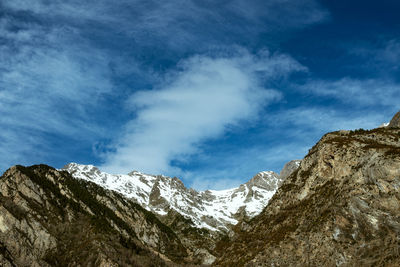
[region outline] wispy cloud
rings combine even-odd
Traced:
[[[0,133],[0,150],[4,152],[0,157],[1,164],[0,168],[8,167],[12,164],[27,162],[27,158],[35,158],[35,162],[51,157],[57,151],[50,151],[44,135],[48,134],[57,134],[77,139],[84,139],[101,135],[103,129],[94,123],[90,117],[103,95],[111,93],[112,87],[108,64],[109,60],[100,51],[91,49],[86,45],[84,40],[76,38],[73,42],[70,38],[71,34],[68,29],[55,27],[48,27],[35,23],[31,23],[10,18],[4,16],[0,21],[0,35],[3,41],[0,47],[0,61],[2,62],[0,72],[0,125],[3,129]]]
[[[242,50],[235,55],[228,57],[217,57],[195,56],[181,62],[177,71],[167,75],[167,79],[160,88],[148,91],[141,91],[134,94],[129,101],[136,116],[132,121],[128,123],[124,134],[120,137],[114,148],[115,152],[111,152],[105,155],[105,164],[101,167],[111,172],[127,172],[135,168],[145,172],[158,173],[170,173],[179,171],[171,164],[171,160],[182,160],[182,157],[198,152],[198,144],[207,139],[219,137],[231,127],[240,122],[256,118],[260,109],[269,103],[280,98],[281,94],[276,90],[263,88],[262,83],[269,79],[286,75],[290,72],[304,70],[302,66],[288,56],[280,55],[270,55],[265,51],[257,55],[251,55],[246,51]]]
[[[345,78],[335,81],[325,81],[317,80],[311,81],[300,87],[303,92],[310,93],[321,97],[337,99],[347,104],[351,104],[356,107],[373,105],[376,106],[383,106],[397,108],[398,106],[398,100],[400,97],[400,85],[392,81],[377,79],[360,80],[349,78]]]
[[[254,36],[262,32],[282,31],[288,29],[299,28],[325,20],[330,15],[314,0],[274,0],[270,1],[250,0],[210,1],[178,0],[166,1],[144,0],[123,0],[116,2],[111,2],[106,0],[90,1],[54,1],[38,0],[33,3],[27,0],[4,0],[2,5],[13,10],[30,12],[60,24],[67,22],[71,24],[96,23],[99,28],[112,28],[134,39],[136,44],[156,46],[160,44],[154,41],[163,41],[163,45],[173,49],[179,49],[200,46],[204,49],[208,44],[215,45],[239,40],[245,37],[249,40],[250,35]]]
[[[377,43],[373,44],[366,42],[349,45],[347,43],[347,50],[349,50],[350,54],[360,56],[364,58],[368,65],[392,65],[392,67],[398,69],[398,64],[397,64],[400,59],[400,40],[396,39],[391,39],[387,40],[385,39],[383,40],[379,40]]]
[[[400,60],[400,40],[392,39],[387,42],[386,46],[382,50],[377,53],[377,60],[383,60],[390,63],[395,64],[396,64],[395,67],[398,71],[399,68],[398,63]]]
[[[300,139],[308,138],[307,136],[320,138],[322,134],[332,131],[343,130],[351,130],[360,128],[369,129],[376,128],[388,118],[384,112],[380,113],[380,114],[373,110],[369,113],[364,110],[359,110],[355,109],[350,113],[347,108],[342,110],[340,109],[333,109],[329,107],[307,106],[301,106],[296,108],[286,110],[269,115],[266,119],[271,126],[282,128],[282,133],[288,131],[292,131],[292,137],[300,137]],[[317,140],[313,140],[314,143]]]

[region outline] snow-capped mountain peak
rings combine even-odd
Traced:
[[[195,227],[204,228],[214,231],[227,231],[231,225],[235,225],[240,217],[253,217],[261,212],[284,179],[287,174],[286,172],[291,173],[293,169],[298,167],[298,161],[293,161],[285,166],[280,175],[271,171],[260,172],[249,181],[236,188],[224,190],[214,190],[198,191],[186,188],[181,180],[161,175],[151,175],[142,173],[137,171],[133,171],[128,174],[109,174],[101,171],[96,167],[92,165],[82,165],[75,163],[68,164],[63,169],[72,174],[75,178],[91,181],[107,189],[116,191],[134,200],[146,209],[156,213],[162,216],[167,215],[169,211],[174,210],[193,222]]]

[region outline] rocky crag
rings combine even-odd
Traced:
[[[298,169],[286,179],[263,212],[248,222],[239,223],[232,238],[220,242],[217,248],[222,256],[216,260],[215,266],[400,266],[400,129],[394,126],[395,117],[391,123],[391,127],[380,128],[372,130],[340,131],[327,134],[311,149],[306,157],[302,160]]]

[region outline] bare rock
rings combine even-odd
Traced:
[[[300,164],[301,160],[292,160],[285,164],[281,171],[279,175],[279,177],[282,182],[294,172],[298,169]]]
[[[30,167],[15,166],[6,171],[0,179],[0,266],[149,266],[153,264],[157,266],[175,266],[189,263],[187,250],[173,231],[150,213],[134,202],[113,191],[106,190],[93,183],[73,178],[69,173],[58,171],[45,165],[38,165]]]
[[[388,126],[390,128],[400,128],[400,111],[396,113],[390,122]]]

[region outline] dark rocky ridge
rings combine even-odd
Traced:
[[[189,264],[195,260],[190,256],[190,250],[184,246],[179,238],[171,228],[162,223],[151,213],[145,210],[137,204],[112,191],[106,190],[90,182],[74,179],[66,172],[60,172],[44,164],[30,167],[15,166],[6,171],[0,180],[0,266],[179,266]]]
[[[287,178],[262,213],[249,222],[236,225],[235,234],[231,239],[220,242],[218,246],[221,256],[214,264],[218,266],[394,266],[400,265],[400,144],[400,129],[380,128],[374,130],[340,131],[327,134],[313,147],[302,161],[298,170]]]

